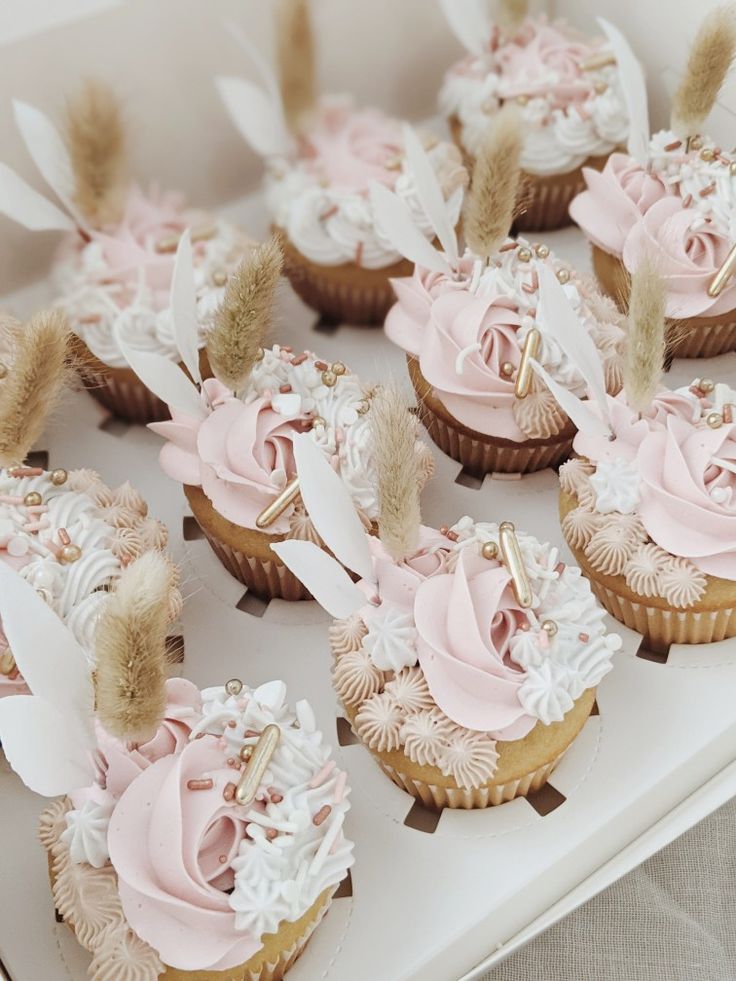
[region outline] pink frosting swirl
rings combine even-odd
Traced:
[[[233,397],[217,380],[205,381],[204,391],[212,406],[212,412],[202,421],[174,410],[170,422],[151,424],[150,429],[169,440],[160,453],[161,467],[168,476],[185,484],[200,486],[217,511],[225,518],[243,527],[254,528],[257,516],[280,490],[272,478],[276,472],[283,474],[283,484],[295,474],[293,436],[310,428],[307,414],[283,415],[272,410],[268,399],[262,397],[247,403]],[[269,527],[273,534],[288,533],[290,512],[287,511]]]
[[[570,206],[570,215],[585,233],[589,240],[603,250],[618,257],[622,255],[628,234],[650,208],[670,193],[657,175],[650,173],[629,156],[615,152],[608,158],[602,173],[587,167],[582,170],[588,188],[574,198]]]
[[[226,765],[217,737],[209,736],[189,743],[179,754],[163,757],[148,767],[128,786],[113,811],[108,834],[110,857],[118,876],[119,893],[125,916],[133,930],[156,950],[165,964],[183,970],[226,970],[247,961],[261,946],[261,939],[235,929],[235,914],[229,905],[226,890],[233,886],[233,873],[229,866],[245,835],[245,822],[237,807],[225,802],[222,794],[234,771]],[[192,791],[187,788],[188,780],[201,779],[204,773],[213,780],[213,789]]]
[[[672,318],[685,318],[703,316],[715,316],[736,309],[736,284],[732,279],[717,299],[708,296],[708,289],[716,273],[725,260],[733,244],[730,238],[716,227],[715,223],[704,223],[697,209],[685,208],[679,197],[667,197],[653,205],[629,233],[623,248],[623,260],[628,272],[634,272],[642,260],[648,256],[655,256],[667,288],[667,315]],[[691,227],[695,221],[699,226],[696,231]]]
[[[490,733],[496,738],[520,739],[534,727],[536,720],[526,714],[519,699],[519,691],[526,673],[510,659],[509,646],[512,637],[527,621],[527,616],[516,600],[507,570],[500,563],[492,563],[467,549],[462,552],[455,574],[433,576],[422,583],[417,591],[414,608],[419,662],[433,698],[445,714],[460,726]]]
[[[393,187],[400,171],[389,166],[403,150],[403,139],[400,124],[376,109],[353,110],[349,105],[333,105],[322,112],[318,125],[302,148],[302,152],[311,163],[312,168],[334,188],[340,188],[350,192],[367,193],[372,180]]]
[[[673,415],[664,427],[650,433],[641,445],[637,460],[642,479],[639,515],[648,533],[656,544],[675,555],[689,559],[696,567],[706,574],[736,581],[736,436],[736,424],[726,424],[715,430],[705,426],[694,427]]]
[[[467,291],[456,291],[440,296],[432,305],[430,323],[425,333],[419,359],[422,373],[446,408],[460,422],[478,432],[520,442],[528,439],[513,418],[514,381],[502,375],[501,366],[506,360],[518,366],[521,353],[516,333],[522,321],[513,299],[496,295],[478,296]],[[469,352],[464,356],[462,373],[456,370],[459,355],[465,351]]]
[[[185,679],[173,678],[166,681],[167,704],[162,722],[152,739],[135,747],[131,747],[108,734],[101,726],[97,725],[97,743],[104,762],[102,766],[107,791],[117,800],[129,785],[142,771],[161,758],[181,751],[187,743],[193,726],[200,719],[201,697],[198,688]]]
[[[446,536],[431,528],[424,526],[420,528],[419,546],[414,555],[400,562],[396,562],[384,549],[379,539],[371,536],[368,541],[372,556],[374,572],[377,589],[370,588],[371,596],[376,591],[383,601],[411,610],[418,588],[426,579],[448,572],[447,563],[452,544]]]
[[[591,80],[580,70],[580,64],[599,48],[559,25],[548,23],[542,18],[526,22],[524,34],[498,48],[494,59],[501,73],[498,89],[499,96],[504,99],[541,96],[551,99],[553,108],[563,108],[575,102],[584,102],[591,92]]]
[[[457,279],[450,279],[446,274],[415,266],[411,277],[392,279],[391,283],[398,301],[390,310],[383,327],[389,339],[414,356],[419,356],[424,331],[430,319],[430,312],[434,300],[445,293],[466,289],[468,281],[472,273],[473,260],[463,259],[459,265],[460,274]]]

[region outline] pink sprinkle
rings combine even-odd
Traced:
[[[187,781],[187,787],[190,791],[209,790],[213,788],[214,784],[213,780],[210,778],[204,778],[200,779],[191,779]]]
[[[320,216],[320,220],[326,220],[332,217],[339,212],[339,207],[335,205],[326,211]]]
[[[688,194],[683,201],[683,206],[686,210],[687,209],[691,206],[693,199],[692,194]]]
[[[280,350],[287,352],[288,354],[292,354],[293,352],[293,347],[290,345],[282,345]]]
[[[265,833],[268,840],[274,840],[278,835],[278,831],[273,828],[268,828]]]
[[[708,196],[715,192],[716,186],[715,182],[713,181],[699,192],[699,197],[703,198]]]
[[[219,859],[220,864],[225,864],[227,861],[227,856],[223,854],[221,855],[220,855],[218,861]]]
[[[516,242],[508,242],[501,246],[498,250],[500,252],[504,252],[514,250],[518,247]]]
[[[14,478],[41,476],[44,472],[42,468],[30,467],[17,467],[10,471],[9,472],[10,476]]]
[[[270,794],[270,799],[272,803],[277,804],[281,803],[283,800],[283,795],[275,792]]]
[[[245,738],[251,737],[258,738],[262,734],[258,731],[252,729],[247,729],[244,733]]]
[[[230,728],[236,728],[238,723],[234,720],[229,720],[226,725]]]
[[[294,367],[300,365],[306,361],[309,355],[305,352],[293,357],[291,362]]]
[[[564,562],[560,562],[556,565],[555,569],[555,573],[556,571],[560,576],[562,573],[565,569],[565,564]]]
[[[62,545],[68,545],[72,542],[69,535],[65,528],[59,528],[57,533],[60,541]]]
[[[330,814],[332,810],[330,805],[324,804],[320,809],[313,817],[313,823],[315,826],[319,826],[327,819]]]
[[[581,632],[579,635],[579,640],[583,643],[587,643],[589,640],[589,634],[585,633],[586,632]]]
[[[527,293],[532,294],[536,292],[536,288],[530,284],[522,283],[522,289]]]
[[[285,384],[280,386],[279,391],[282,394],[286,394],[292,392],[292,386],[289,384]]]
[[[678,149],[682,146],[682,141],[678,140],[665,145],[664,150],[667,152],[671,152]]]
[[[334,790],[334,803],[339,804],[343,800],[347,779],[347,771],[339,771]]]
[[[2,494],[0,497],[0,503],[4,504],[13,505],[23,505],[23,497]]]
[[[336,764],[334,760],[329,760],[315,776],[308,785],[310,789],[314,789],[319,786],[324,782],[334,769]]]
[[[61,548],[56,543],[49,539],[42,542],[43,545],[49,549],[55,557],[59,557],[61,553]]]
[[[532,286],[535,291],[537,290],[539,285],[537,270],[533,270],[531,276],[531,282]]]
[[[23,530],[29,533],[32,533],[47,529],[50,526],[48,521],[44,520],[40,521],[27,523],[23,526]]]
[[[549,648],[549,639],[548,635],[546,631],[542,630],[538,634],[539,645],[541,649],[545,650]]]
[[[458,542],[458,535],[455,531],[449,530],[446,535],[446,537],[450,540],[454,542]]]
[[[37,505],[35,506],[27,506],[25,511],[29,514],[42,514],[48,511],[48,505]]]
[[[732,405],[729,403],[723,405],[722,416],[725,423],[729,424],[733,422],[733,418]]]

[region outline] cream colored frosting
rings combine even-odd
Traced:
[[[379,692],[382,688],[384,680],[384,674],[373,662],[369,654],[361,647],[343,653],[338,659],[333,670],[333,680],[334,686],[340,698],[348,705],[360,704],[373,694]]]

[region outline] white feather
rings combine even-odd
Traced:
[[[199,366],[199,333],[190,232],[188,228],[181,237],[177,251],[172,279],[170,304],[174,330],[177,346],[183,362],[195,383],[201,383],[202,379]]]
[[[375,182],[370,185],[370,199],[376,226],[380,234],[387,239],[397,251],[418,266],[437,272],[452,275],[452,271],[447,261],[442,256],[417,228],[409,210],[401,199],[384,185]]]
[[[560,345],[561,349],[577,368],[585,381],[589,391],[598,404],[603,418],[607,423],[609,419],[608,405],[604,371],[601,356],[592,339],[574,311],[564,290],[548,263],[539,263],[539,291],[538,320],[540,328]]]
[[[459,257],[456,231],[436,173],[425,149],[413,128],[407,124],[404,128],[404,137],[405,149],[408,165],[414,179],[418,198],[447,257],[453,266],[457,266]]]
[[[610,44],[617,63],[619,78],[630,120],[628,147],[629,154],[644,166],[648,163],[649,156],[650,128],[647,91],[645,75],[641,64],[634,54],[627,40],[620,30],[603,18],[598,17],[598,21]]]
[[[70,157],[62,137],[46,115],[34,107],[13,99],[13,109],[16,123],[26,146],[40,173],[73,217],[80,228],[87,228],[86,223],[73,202],[74,179]]]
[[[531,359],[531,366],[544,382],[560,406],[565,412],[579,431],[586,435],[598,437],[608,437],[611,432],[610,428],[596,415],[591,410],[587,404],[563,386],[556,382],[536,360]]]
[[[251,60],[274,106],[278,106],[280,115],[283,120],[283,106],[280,85],[275,73],[268,61],[239,25],[231,21],[226,21],[224,26],[236,42]]]
[[[473,54],[482,55],[491,36],[492,27],[487,4],[487,0],[440,0],[440,5],[450,28],[463,46]]]
[[[202,403],[198,389],[187,377],[179,365],[161,355],[137,350],[124,342],[118,332],[117,340],[126,362],[146,386],[171,409],[177,410],[194,418],[201,419],[206,418],[207,413]]]
[[[33,694],[44,697],[50,702],[75,715],[92,731],[93,693],[90,669],[87,659],[73,634],[57,615],[41,598],[33,587],[8,565],[0,562],[0,620],[18,668]]]
[[[87,735],[75,717],[62,712],[43,697],[18,695],[0,699],[0,738],[5,755],[12,768],[32,791],[47,797],[58,796],[89,785],[94,781],[95,773],[92,754],[94,743]]]
[[[366,596],[350,578],[342,566],[314,543],[298,540],[286,540],[270,545],[272,549],[290,570],[303,584],[317,601],[329,614],[337,619],[343,619],[348,617],[367,603]]]
[[[339,561],[363,578],[373,578],[373,567],[365,529],[358,516],[352,499],[343,481],[330,465],[323,452],[309,434],[300,434],[294,438],[294,450],[296,470],[299,479],[300,493],[305,508],[318,534]]]
[[[72,231],[77,227],[74,221],[52,202],[36,191],[5,164],[0,163],[0,212],[27,228],[34,231],[51,230]]]
[[[233,123],[245,140],[259,155],[267,158],[274,156],[288,156],[293,149],[293,141],[286,129],[280,109],[263,90],[248,80],[230,77],[216,77],[215,82],[226,109]]]

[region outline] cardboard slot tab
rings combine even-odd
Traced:
[[[236,605],[236,608],[240,611],[259,618],[263,616],[268,608],[270,601],[256,595],[248,591],[246,591]]]
[[[349,898],[353,897],[353,885],[350,871],[349,869],[345,877],[339,885],[334,895],[334,899]]]
[[[461,486],[471,489],[478,490],[482,488],[484,480],[485,479],[462,468],[455,478],[455,483]]]
[[[29,453],[25,463],[26,466],[33,467],[39,467],[45,470],[49,470],[49,452],[45,450],[37,450]]]
[[[204,534],[196,520],[193,516],[184,516],[182,524],[182,533],[185,541],[196,541],[204,539]]]
[[[353,745],[361,742],[355,734],[352,729],[349,721],[343,717],[336,718],[336,725],[338,744],[341,746]]]
[[[120,438],[124,437],[130,428],[129,424],[114,416],[110,415],[101,421],[98,428],[108,434]]]
[[[327,335],[331,335],[335,333],[341,325],[341,321],[340,321],[323,314],[318,317],[313,326],[315,332]]]
[[[436,830],[442,815],[442,810],[429,809],[424,806],[419,800],[415,800],[404,821],[404,825],[418,831],[428,834],[433,834]]]
[[[646,660],[660,664],[666,664],[669,656],[669,651],[664,653],[660,652],[651,651],[645,648],[643,644],[642,644],[637,652],[636,656],[644,660]]]
[[[527,794],[526,798],[531,805],[538,814],[543,817],[554,811],[564,803],[567,798],[553,786],[549,783],[545,783],[539,790]]]

